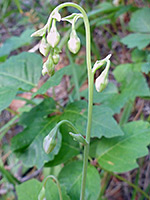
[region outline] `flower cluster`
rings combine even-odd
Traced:
[[[68,48],[71,52],[75,54],[79,51],[80,47],[80,40],[78,36],[77,35],[75,28],[75,23],[77,20],[77,19],[82,17],[82,15],[77,13],[75,13],[71,15],[64,18],[61,18],[61,16],[57,10],[55,10],[50,16],[50,17],[46,25],[41,29],[32,34],[31,37],[34,36],[38,36],[42,37],[41,42],[39,48],[40,53],[45,56],[48,56],[47,60],[43,65],[42,73],[43,75],[47,74],[51,76],[53,76],[55,72],[55,65],[58,64],[59,60],[59,56],[60,50],[57,46],[60,40],[60,35],[58,31],[57,32],[56,23],[58,21],[67,21],[71,23],[72,25],[72,29],[68,43]]]

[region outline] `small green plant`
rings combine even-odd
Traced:
[[[61,124],[65,123],[72,127],[75,133],[69,133],[75,140],[84,145],[84,157],[82,179],[81,191],[80,200],[85,200],[85,193],[86,181],[88,161],[89,153],[89,149],[91,133],[92,119],[93,95],[94,75],[97,70],[107,63],[105,70],[102,73],[96,80],[95,85],[97,91],[101,93],[107,85],[108,81],[108,73],[110,65],[110,60],[111,55],[109,55],[104,59],[96,62],[92,69],[91,62],[91,46],[90,27],[88,18],[86,12],[78,5],[74,3],[69,3],[64,3],[56,7],[51,13],[47,23],[43,28],[39,30],[32,34],[32,36],[41,36],[42,40],[40,46],[40,52],[45,56],[49,55],[47,61],[44,63],[42,73],[43,75],[48,74],[51,76],[54,75],[55,68],[54,66],[58,63],[59,57],[59,50],[57,46],[60,40],[60,35],[57,30],[56,26],[56,22],[61,20],[70,22],[72,25],[70,36],[68,43],[68,48],[71,52],[75,54],[79,52],[80,46],[80,40],[76,33],[75,24],[78,19],[82,18],[84,22],[86,33],[86,56],[88,76],[88,80],[89,84],[88,88],[89,92],[88,115],[88,118],[86,134],[86,139],[79,133],[71,122],[64,120],[58,123],[50,132],[45,138],[43,143],[43,147],[46,153],[52,152],[55,147],[57,143],[57,139],[59,132],[59,128]],[[73,13],[72,15],[62,18],[60,14],[59,15],[59,10],[65,7],[69,7],[70,6],[75,8],[82,13],[81,14],[77,13]],[[43,199],[42,197],[38,200]]]

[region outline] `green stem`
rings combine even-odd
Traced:
[[[46,183],[49,178],[50,178],[54,179],[57,185],[58,190],[59,194],[60,200],[63,200],[62,195],[60,184],[56,177],[52,175],[50,175],[47,177],[46,178],[44,182],[44,188],[46,185]]]
[[[88,118],[86,134],[86,139],[88,143],[89,144],[84,147],[84,153],[83,170],[82,176],[81,193],[80,200],[84,200],[85,194],[86,179],[87,173],[88,159],[89,151],[90,137],[91,133],[92,117],[93,99],[93,89],[94,83],[93,85],[94,78],[94,74],[92,73],[91,64],[91,43],[90,30],[90,26],[88,18],[86,13],[83,8],[78,5],[77,4],[68,2],[69,3],[64,3],[55,8],[53,12],[55,12],[57,9],[58,11],[62,8],[67,7],[69,6],[74,7],[79,10],[82,14],[85,27],[86,35],[86,57],[88,76],[88,88],[89,94],[88,111]]]

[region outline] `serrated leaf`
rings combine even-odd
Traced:
[[[56,183],[54,183],[54,181],[50,179],[49,179],[46,184],[46,199],[55,200],[60,200],[58,189]],[[69,196],[67,195],[66,190],[64,186],[61,186],[62,198],[64,200],[71,200]]]
[[[18,88],[16,89],[21,88],[25,90],[29,90],[34,87],[35,87],[37,83],[39,80],[41,73],[42,60],[41,56],[38,55],[34,53],[30,53],[24,52],[20,54],[19,55],[10,57],[8,60],[0,65],[0,87],[6,86],[11,87]]]
[[[150,33],[147,34],[143,33],[133,33],[128,35],[122,39],[121,38],[121,42],[126,45],[127,45],[128,48],[132,48],[137,47],[138,49],[142,49],[146,47],[150,42]]]
[[[110,139],[102,138],[101,140],[93,142],[90,149],[90,154],[92,157],[96,157],[97,160],[101,167],[109,171],[111,171],[121,173],[131,170],[138,167],[138,165],[136,161],[138,157],[139,158],[142,157],[148,154],[148,150],[146,146],[150,144],[150,124],[146,122],[140,121],[128,123],[127,124],[123,126],[123,128],[125,135],[121,137],[112,138],[110,141]]]
[[[20,185],[16,186],[17,196],[18,196],[18,200],[37,200],[38,198],[39,193],[42,187],[42,184],[38,181],[35,179],[33,179],[28,181],[24,183],[23,183]]]
[[[74,200],[79,200],[80,198],[81,183],[82,175],[82,171],[83,163],[79,161],[77,163],[77,161],[69,164],[62,169],[58,177],[60,184],[64,185],[70,198]],[[100,177],[98,172],[93,166],[89,165],[88,164],[87,173],[86,186],[85,195],[85,199],[88,200],[97,200],[100,192]]]
[[[107,137],[108,138],[114,137],[118,135],[123,135],[123,133],[120,127],[119,126],[113,118],[112,116],[113,114],[112,110],[104,106],[94,106],[93,109],[92,124],[91,137],[96,137],[100,138],[103,136]],[[68,105],[65,110],[61,117],[61,120],[66,119],[70,121],[71,121],[81,134],[85,135],[86,134],[87,116],[87,103],[84,101],[77,101],[79,102],[75,102]]]
[[[0,57],[6,56],[10,54],[10,52],[15,50],[23,46],[28,45],[33,41],[33,40],[34,39],[29,36],[35,31],[32,27],[31,29],[26,29],[19,37],[15,36],[11,37],[5,41],[1,48],[0,49]]]
[[[143,8],[136,11],[132,14],[130,23],[129,24],[131,30],[135,32],[146,33],[150,33],[150,8],[146,7],[148,8]]]
[[[8,107],[12,100],[16,96],[17,90],[16,88],[8,87],[0,87],[0,112],[4,109]]]

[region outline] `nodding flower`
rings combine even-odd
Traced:
[[[46,154],[48,154],[53,151],[53,150],[55,147],[57,143],[57,138],[58,128],[56,127],[54,127],[50,132],[44,139],[43,144],[43,148]]]
[[[50,54],[47,60],[43,65],[42,73],[43,77],[46,73],[47,74],[51,76],[53,76],[55,72],[55,68],[54,63],[52,57],[52,55]]]
[[[52,26],[50,30],[50,31],[47,36],[47,40],[51,47],[53,47],[53,48],[57,46],[60,40],[60,35],[58,31],[57,32],[56,23],[56,19],[53,19]]]
[[[78,37],[76,32],[75,29],[72,29],[70,36],[70,38],[68,42],[68,48],[71,52],[75,54],[79,51],[80,47],[80,41],[79,37]]]

